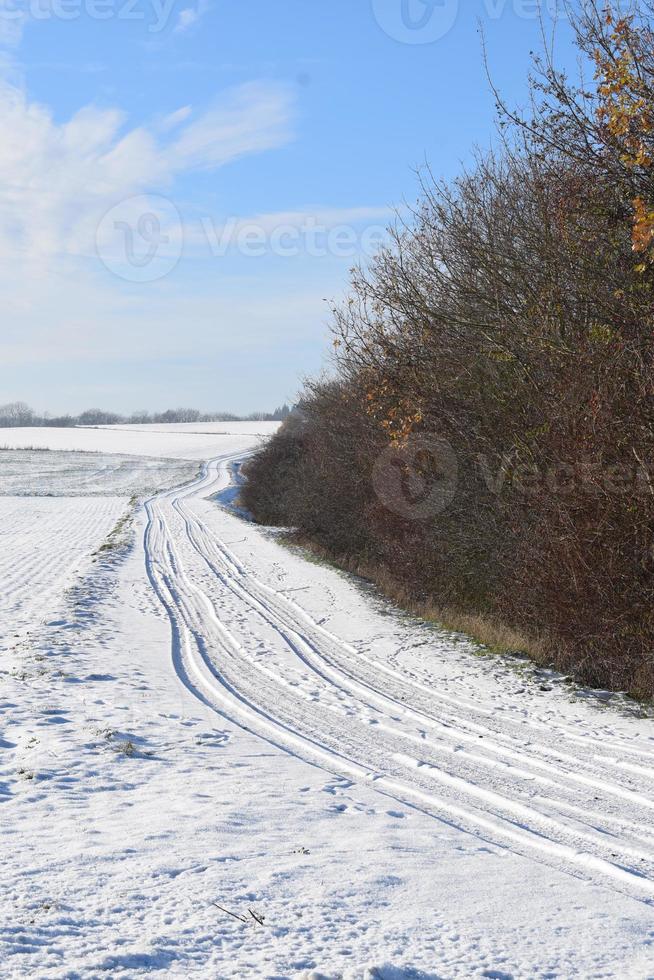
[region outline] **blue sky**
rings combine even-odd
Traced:
[[[292,400],[303,376],[321,370],[328,347],[328,304],[346,292],[349,267],[372,252],[393,209],[416,197],[415,168],[427,159],[436,175],[453,176],[475,144],[485,147],[493,137],[493,102],[482,63],[479,25],[483,25],[494,79],[510,101],[524,103],[530,50],[541,45],[536,0],[119,0],[1,0],[2,71],[0,90],[0,273],[5,310],[0,368],[0,402],[23,398],[39,410],[78,411],[94,405],[122,411],[183,405],[248,412]],[[575,58],[565,23],[556,36],[560,63],[571,68]],[[543,20],[551,28],[550,1]]]

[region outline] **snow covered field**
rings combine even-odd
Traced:
[[[11,633],[40,626],[42,620],[59,602],[66,587],[72,585],[81,574],[89,569],[92,552],[101,545],[127,510],[128,500],[110,497],[100,499],[14,498],[0,497],[0,653],[5,654]]]
[[[31,427],[0,430],[0,445],[10,449],[23,448],[113,453],[174,459],[206,460],[231,450],[242,451],[253,448],[275,431],[279,424],[275,422],[259,422],[155,425],[90,428],[45,428]]]
[[[0,452],[0,496],[148,496],[160,489],[177,486],[193,478],[198,470],[198,462],[127,455],[82,452],[9,450]]]
[[[136,545],[128,555],[109,550],[80,570],[70,594],[46,598],[6,654],[12,669],[0,675],[0,812],[4,846],[0,893],[0,956],[3,977],[76,977],[121,976],[429,978],[646,978],[654,976],[654,841],[650,832],[654,802],[654,722],[619,703],[608,706],[552,676],[474,654],[468,642],[398,615],[343,575],[302,558],[208,499],[227,485],[230,460],[255,445],[251,431],[226,437],[176,432],[164,440],[166,457],[200,451],[195,438],[214,439],[202,477],[189,487],[157,495],[139,511]],[[27,596],[31,572],[38,570],[38,532],[16,516],[5,522],[16,528],[0,582],[21,562],[35,568],[19,577]],[[97,540],[79,538],[77,550],[94,550],[116,514],[86,518],[71,508],[61,538],[85,521],[97,529]],[[135,433],[83,430],[127,453]],[[89,500],[71,499],[15,503],[89,508]]]

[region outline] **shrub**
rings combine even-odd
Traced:
[[[618,20],[587,0],[575,25],[580,47],[596,64],[597,83],[592,92],[570,86],[545,58],[534,86],[534,113],[526,120],[499,105],[505,137],[502,153],[480,157],[473,168],[447,186],[422,173],[420,200],[410,221],[391,229],[391,242],[366,269],[355,269],[349,301],[334,310],[335,378],[308,385],[300,407],[248,466],[244,501],[260,521],[291,527],[344,563],[369,567],[380,581],[394,581],[411,602],[432,603],[494,618],[518,630],[559,665],[590,682],[646,696],[654,695],[654,494],[653,459],[654,113],[654,35],[648,13]],[[453,448],[458,468],[457,490],[446,508],[392,508],[379,484],[379,463],[394,446],[408,488],[427,488],[440,479],[438,454],[428,450],[445,442]],[[427,449],[420,460],[410,449],[422,440]]]

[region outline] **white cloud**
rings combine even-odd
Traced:
[[[195,258],[168,277],[143,285],[111,275],[96,255],[96,232],[103,217],[116,205],[140,195],[164,195],[174,202],[178,197],[176,180],[192,173],[214,170],[231,161],[285,145],[293,138],[294,102],[289,86],[253,82],[225,93],[202,112],[187,105],[144,124],[132,126],[123,110],[87,106],[65,121],[56,120],[48,107],[29,100],[21,89],[0,81],[0,288],[3,298],[2,359],[6,378],[31,399],[38,384],[50,385],[46,399],[54,407],[58,402],[59,371],[78,365],[85,384],[102,384],[112,363],[113,379],[121,380],[137,362],[143,365],[157,358],[183,362],[193,358],[201,366],[210,358],[219,367],[224,351],[271,350],[287,362],[311,340],[316,349],[322,346],[323,296],[332,295],[343,286],[343,267],[325,263],[319,270],[306,258],[267,271],[246,259],[221,265],[210,251],[202,224],[185,222],[184,254]],[[386,208],[312,208],[238,219],[238,226],[256,221],[265,231],[315,220],[328,227],[387,218]],[[179,232],[163,213],[162,230],[173,252],[180,244]],[[199,200],[188,201],[186,191],[179,210],[198,216],[211,211]],[[136,227],[136,213],[127,222]]]
[[[188,119],[192,114],[192,107],[187,105],[164,116],[157,122],[156,127],[157,131],[162,133],[169,132],[176,128]]]
[[[286,144],[291,138],[290,111],[290,92],[284,86],[281,90],[284,94],[280,99],[280,88],[259,83],[248,83],[233,91],[230,97],[208,111],[199,119],[190,121],[167,151],[168,163],[174,171],[212,169],[251,153],[256,153]]]
[[[281,146],[291,139],[292,98],[289,89],[281,85],[248,84],[228,93],[202,113],[192,113],[187,107],[168,118],[168,126],[147,125],[128,128],[123,111],[86,106],[65,123],[56,123],[47,107],[29,101],[22,91],[6,83],[0,83],[0,256],[24,255],[33,265],[57,256],[91,254],[96,226],[104,213],[121,200],[145,191],[170,189],[176,177],[195,170],[210,170],[243,156]]]
[[[199,22],[204,15],[208,12],[210,4],[206,0],[199,0],[195,7],[188,7],[181,10],[179,14],[177,22],[174,29],[175,33],[184,33]]]
[[[187,31],[191,26],[197,22],[199,18],[199,14],[197,8],[184,8],[179,14],[178,20],[175,28],[175,32],[180,33]]]

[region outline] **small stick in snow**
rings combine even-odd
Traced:
[[[213,902],[212,904],[221,911],[239,921],[246,924],[250,921],[247,918],[239,915],[219,906],[217,903]]]
[[[259,925],[264,926],[264,921],[265,917],[257,915],[252,909],[248,909],[249,913],[252,917]]]

